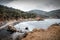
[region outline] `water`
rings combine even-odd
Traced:
[[[31,31],[35,28],[41,28],[46,29],[53,24],[58,23],[60,23],[60,19],[46,19],[43,21],[32,21],[22,22],[14,26],[17,30],[27,31],[26,30],[25,28],[28,27],[29,31]]]

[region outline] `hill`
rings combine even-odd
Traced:
[[[47,14],[46,16],[47,12],[40,10],[31,10],[27,12],[29,13],[33,13],[39,16],[44,18],[48,18]]]
[[[60,18],[60,9],[56,9],[58,10],[54,10],[47,13],[48,16],[52,18]]]
[[[45,18],[60,18],[60,9],[56,9],[58,10],[52,10],[54,11],[47,12],[40,10],[33,10],[29,11],[29,13],[33,13]]]
[[[31,10],[28,12],[33,13],[35,13],[43,15],[47,12],[40,10]]]
[[[10,7],[5,6],[1,5],[0,6],[0,21],[5,20],[3,21],[7,20],[11,20],[14,19],[18,20],[20,18],[26,19],[29,18],[36,18],[36,16],[39,16],[41,18],[60,18],[60,9],[51,11],[50,12],[46,12],[41,10],[31,10],[27,12],[25,12],[21,10]]]
[[[31,14],[20,10],[9,7],[1,5],[0,6],[0,20],[6,20],[15,19],[24,18],[28,18],[32,17],[32,18],[36,16],[35,14],[31,13]]]

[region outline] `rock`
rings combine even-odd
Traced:
[[[8,25],[7,27],[7,31],[10,31],[11,33],[18,32],[20,31],[17,31],[15,27]]]
[[[12,39],[15,40],[20,40],[26,36],[28,34],[26,33],[22,33],[16,32],[12,34]]]

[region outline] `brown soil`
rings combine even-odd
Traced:
[[[27,36],[21,40],[60,40],[60,26],[57,24],[53,24],[55,25],[52,25],[47,29],[46,30],[42,29],[35,29],[31,32],[29,32]]]

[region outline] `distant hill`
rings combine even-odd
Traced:
[[[52,18],[60,18],[60,9],[56,10],[54,10],[47,13],[48,16]]]
[[[44,18],[48,18],[50,17],[46,15],[47,13],[47,12],[40,10],[31,10],[27,12],[32,13],[39,15],[37,16],[40,16]]]
[[[32,10],[28,12],[30,13],[34,13],[41,16],[45,18],[60,18],[60,9],[56,10],[55,10],[48,12],[47,12],[40,10]]]
[[[46,12],[41,10],[32,10],[28,11],[31,13],[35,13],[44,15]]]

